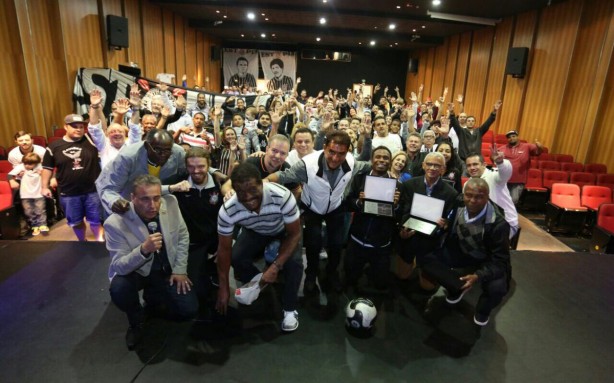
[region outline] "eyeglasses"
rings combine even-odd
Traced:
[[[153,147],[150,143],[146,141],[151,150],[155,152],[158,155],[170,155],[172,152],[172,147],[167,149],[168,148],[159,148]]]
[[[439,169],[443,167],[442,166],[441,164],[429,163],[423,163],[425,164],[427,168]]]

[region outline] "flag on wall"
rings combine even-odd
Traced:
[[[257,84],[256,80],[258,76],[258,50],[242,49],[235,49],[225,48],[223,51],[223,62],[224,84],[228,87],[236,87],[240,88],[244,86],[255,89]]]
[[[290,92],[293,88],[296,75],[296,56],[295,52],[281,51],[266,51],[260,50],[259,52],[264,76],[267,81],[267,90],[270,92],[274,90],[280,89],[285,93]]]

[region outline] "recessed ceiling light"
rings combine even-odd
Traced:
[[[263,38],[266,38],[266,34],[264,33],[263,32],[260,36]]]
[[[227,17],[227,15],[223,15],[223,18],[226,19]]]
[[[269,21],[269,19],[267,18],[265,18],[265,21]]]
[[[255,14],[251,12],[250,11],[247,15],[247,18],[250,20],[254,20],[255,18]]]
[[[323,17],[319,19],[319,23],[323,25],[324,23],[325,25],[327,21],[326,18]]]
[[[396,27],[396,25],[394,24],[390,24],[389,27],[390,30],[394,30]]]
[[[439,0],[433,0],[432,3],[433,6],[437,6],[441,4],[441,1]]]
[[[373,40],[371,42],[370,40],[370,45],[373,46],[377,43]]]
[[[265,13],[261,13],[261,16],[265,16]]]
[[[215,10],[217,11],[215,12],[219,14],[221,12],[219,10]]]
[[[412,32],[416,32],[416,29],[412,29]]]
[[[319,41],[317,42],[321,41],[321,38],[320,37],[316,37],[316,41]]]
[[[422,29],[425,29],[427,27],[424,25],[422,25]]]
[[[362,45],[362,42],[357,43],[360,45]]]
[[[275,37],[276,37],[276,34],[273,34],[270,36]]]
[[[396,8],[399,9],[402,7],[399,5],[397,5]]]
[[[323,3],[327,3],[327,0],[323,0]]]
[[[393,44],[398,46],[398,43],[396,42]]]
[[[243,34],[241,34],[241,37],[245,37],[245,35]]]

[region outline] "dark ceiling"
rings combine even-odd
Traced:
[[[533,9],[539,9],[564,0],[442,0],[440,5],[434,7],[432,0],[379,1],[369,0],[239,0],[235,1],[195,0],[154,0],[151,1],[188,19],[190,26],[221,39],[225,45],[250,44],[289,44],[313,47],[359,48],[369,46],[371,41],[375,41],[375,47],[406,50],[441,44],[445,37],[485,27],[478,20],[456,21],[435,19],[428,15],[429,11],[468,17],[496,20]],[[247,18],[249,11],[256,15],[253,21]],[[320,24],[321,17],[326,18],[326,24]],[[394,23],[394,30],[388,27]]]

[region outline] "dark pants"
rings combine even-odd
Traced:
[[[176,285],[169,286],[169,276],[160,272],[152,271],[149,276],[145,277],[135,272],[125,275],[117,275],[111,280],[110,293],[113,303],[122,311],[126,313],[131,326],[135,326],[141,324],[144,319],[144,311],[139,299],[139,291],[143,290],[143,297],[148,307],[167,307],[170,318],[184,320],[195,318],[198,312],[198,301],[193,290],[185,294],[178,294]]]
[[[326,274],[328,278],[338,279],[338,268],[344,243],[344,225],[346,217],[346,213],[343,209],[339,208],[325,215],[319,215],[306,208],[303,215],[305,224],[304,233],[304,237],[306,252],[307,263],[306,276],[307,281],[315,281],[319,273],[319,256],[322,246],[322,222],[326,221],[327,239],[327,248],[328,262],[326,268]]]
[[[211,276],[217,274],[217,269],[213,258],[209,261],[208,255],[216,252],[217,248],[217,237],[213,237],[210,241],[203,243],[194,243],[190,244],[189,250],[187,272],[189,277],[193,284],[193,289],[200,299],[204,299],[212,289]]]
[[[248,282],[261,271],[254,265],[254,261],[263,257],[265,247],[274,240],[283,240],[284,234],[273,236],[265,236],[248,229],[243,228],[237,238],[232,249],[232,265],[236,279],[244,283]],[[293,311],[297,309],[298,301],[298,292],[303,273],[302,252],[302,241],[299,241],[298,245],[293,251],[291,257],[287,260],[283,266],[283,272],[285,281],[282,296],[282,306],[284,311]]]
[[[345,262],[345,274],[347,285],[356,285],[363,272],[364,266],[368,263],[371,268],[371,275],[373,283],[376,288],[383,289],[388,287],[390,279],[390,263],[393,246],[390,244],[383,248],[371,248],[362,246],[350,238],[346,251]]]
[[[425,256],[421,265],[422,271],[426,273],[447,289],[450,294],[455,295],[461,292],[461,288],[465,282],[458,279],[462,276],[473,273],[481,267],[478,263],[465,261],[457,256],[454,251],[450,251],[446,246],[436,251]],[[494,308],[499,305],[509,289],[509,280],[511,276],[507,272],[497,279],[481,282],[482,292],[475,309],[475,312],[487,317]]]

